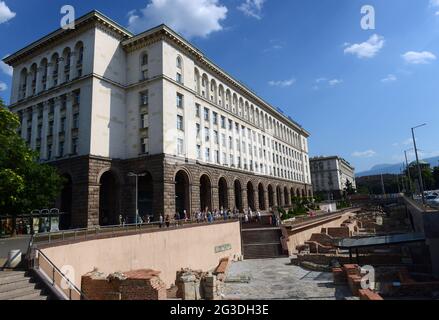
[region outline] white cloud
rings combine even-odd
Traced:
[[[397,80],[397,78],[395,75],[391,74],[388,74],[390,75],[386,75],[388,76],[384,78],[380,80],[382,81],[380,82],[386,83],[393,82]]]
[[[357,151],[352,154],[353,157],[365,158],[369,158],[375,156],[376,154],[377,153],[373,150],[368,150],[364,151]]]
[[[384,37],[374,34],[365,42],[357,44],[349,45],[344,49],[344,54],[353,54],[360,58],[373,58],[383,47],[385,42]]]
[[[0,71],[8,75],[8,76],[12,76],[13,74],[13,68],[5,63],[1,60],[0,61]],[[3,58],[5,58],[9,55],[7,55]]]
[[[265,0],[245,0],[237,9],[241,11],[247,16],[252,17],[257,19],[261,19],[262,17],[262,9],[263,5],[265,2]]]
[[[326,82],[328,80],[326,78],[322,77],[315,80],[316,83]]]
[[[296,83],[296,80],[293,78],[286,80],[273,81],[275,80],[269,81],[269,85],[272,86],[283,87],[281,88],[289,87]]]
[[[0,1],[0,24],[1,24],[8,21],[16,16],[16,13],[11,11],[4,1]]]
[[[428,51],[418,52],[413,51],[409,51],[402,55],[402,57],[407,63],[412,64],[427,64],[435,60],[436,60],[436,56],[432,53]]]
[[[222,20],[226,19],[228,10],[225,6],[219,4],[219,0],[151,0],[145,8],[128,12],[128,28],[133,32],[139,33],[158,25],[164,23],[187,38],[197,37],[206,37],[213,32],[224,30],[221,24]]]
[[[339,79],[331,79],[333,80],[329,80],[328,83],[331,86],[335,86],[340,84],[343,83],[343,80]]]
[[[439,7],[439,0],[430,0],[430,6],[433,7]]]
[[[6,83],[2,82],[0,82],[0,92],[5,91],[8,89],[8,85],[7,87]]]
[[[439,16],[439,11],[435,12],[435,15],[438,16]]]

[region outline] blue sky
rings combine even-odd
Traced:
[[[61,19],[60,8],[66,4],[74,5],[77,17],[95,8],[133,31],[140,31],[162,22],[166,23],[184,35],[216,63],[255,91],[268,102],[280,108],[311,132],[310,155],[340,155],[347,159],[361,172],[376,164],[402,162],[404,150],[412,147],[409,140],[411,127],[426,122],[427,126],[417,130],[417,140],[425,158],[439,154],[439,0],[213,0],[143,0],[121,1],[94,0],[48,1],[0,0],[0,56],[4,57],[57,28]],[[363,5],[372,5],[375,10],[375,30],[362,30],[360,23],[362,18],[361,9]],[[0,95],[5,101],[9,100],[11,78],[6,67],[0,64]]]

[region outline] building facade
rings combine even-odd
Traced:
[[[332,156],[328,157],[315,157],[310,159],[310,166],[313,189],[315,193],[321,195],[323,198],[328,200],[339,199],[343,196],[348,180],[352,185],[353,189],[356,189],[355,174],[355,168],[348,162],[344,159],[337,156]]]
[[[293,195],[304,197],[312,196],[311,180],[308,155],[308,132],[291,119],[270,105],[210,61],[196,48],[164,24],[135,36],[101,13],[94,11],[76,20],[74,30],[60,29],[7,57],[3,60],[14,68],[10,109],[19,115],[21,123],[21,135],[40,155],[40,161],[54,164],[66,178],[67,182],[58,204],[62,211],[70,213],[63,224],[69,227],[116,224],[120,214],[130,217],[135,216],[136,204],[136,179],[138,179],[138,208],[140,216],[167,214],[186,211],[190,213],[201,209],[248,208],[264,210],[276,206],[289,206]]]

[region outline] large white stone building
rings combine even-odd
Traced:
[[[341,198],[345,191],[348,180],[352,185],[353,189],[356,189],[355,174],[355,169],[349,162],[342,158],[337,156],[330,156],[328,157],[314,157],[310,159],[310,166],[312,183],[314,192],[321,195],[329,200]]]
[[[67,227],[117,223],[119,214],[135,216],[135,179],[127,175],[131,172],[139,174],[139,210],[141,215],[173,214],[185,210],[189,212],[206,208],[247,208],[266,210],[270,207],[290,205],[292,196],[312,196],[308,151],[308,132],[206,58],[203,53],[165,25],[134,35],[96,10],[78,19],[74,30],[58,30],[29,45],[3,60],[14,68],[10,109],[19,115],[22,124],[21,135],[40,155],[40,160],[55,165],[68,181],[58,205],[71,215],[62,223]]]

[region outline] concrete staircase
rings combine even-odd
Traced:
[[[243,251],[244,259],[266,259],[277,258],[286,256],[283,252],[281,241],[282,233],[280,228],[274,227],[270,224],[268,219],[263,219],[262,222],[255,222],[242,225],[242,233]]]
[[[20,270],[15,270],[11,271],[0,271],[0,300],[49,300],[50,296],[46,292],[42,284],[37,281],[33,277],[29,275],[29,272]]]

